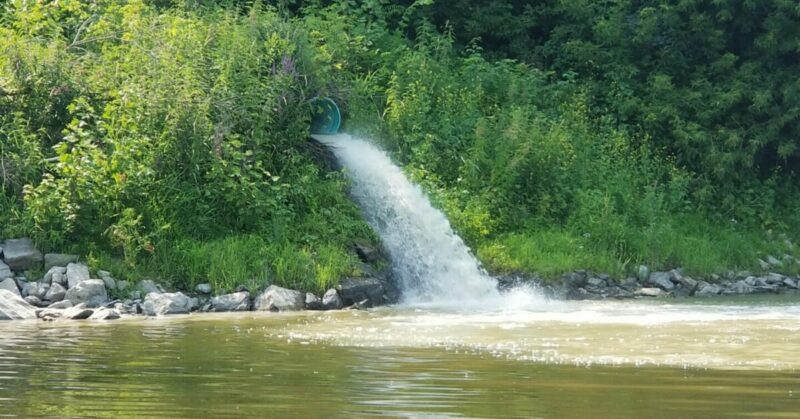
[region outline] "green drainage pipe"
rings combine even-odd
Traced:
[[[332,135],[337,134],[341,123],[341,116],[339,108],[333,100],[327,97],[317,97],[310,100],[310,104],[312,108],[311,134]]]

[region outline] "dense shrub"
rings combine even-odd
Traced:
[[[365,0],[332,1],[140,0],[5,2],[0,17],[0,236],[31,235],[46,249],[75,250],[132,275],[158,275],[186,288],[206,279],[226,288],[269,282],[320,290],[360,270],[347,247],[355,238],[375,239],[346,195],[344,175],[322,170],[308,141],[309,99],[320,94],[335,98],[346,114],[346,130],[368,135],[388,149],[412,179],[422,184],[487,267],[495,271],[537,271],[551,275],[580,267],[625,274],[640,262],[663,268],[681,265],[698,272],[753,266],[759,256],[797,252],[784,241],[800,238],[797,125],[797,8],[782,0],[761,4],[699,1],[677,2],[456,2]]]

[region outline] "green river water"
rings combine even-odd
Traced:
[[[649,302],[549,303],[537,309],[475,313],[444,312],[397,307],[365,311],[282,313],[206,314],[154,319],[129,318],[113,322],[0,322],[0,417],[277,417],[361,417],[680,418],[701,417],[800,418],[800,298],[774,298],[704,302]]]

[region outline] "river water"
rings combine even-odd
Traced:
[[[154,319],[131,318],[113,322],[0,322],[0,416],[21,417],[437,417],[525,417],[579,418],[596,417],[800,417],[800,299],[795,296],[695,302],[686,301],[549,303],[540,310],[463,312],[397,307],[360,311],[277,313],[205,314]]]

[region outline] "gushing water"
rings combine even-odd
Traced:
[[[452,229],[446,217],[438,210],[434,208],[420,188],[409,181],[398,166],[394,165],[386,153],[366,141],[343,134],[313,137],[330,147],[352,180],[352,194],[364,213],[366,220],[378,233],[391,258],[393,271],[399,282],[405,303],[413,305],[427,305],[457,307],[472,306],[499,306],[501,298],[496,281],[484,272],[463,241]]]

